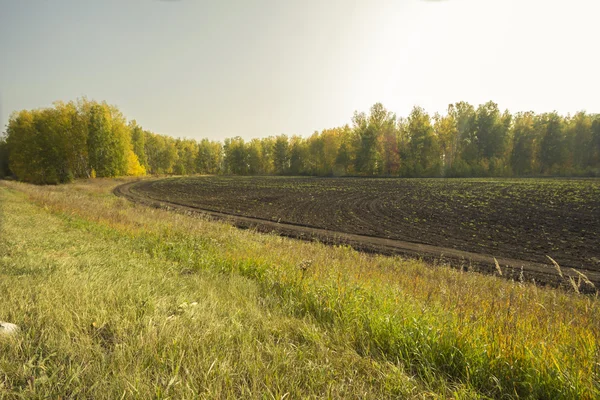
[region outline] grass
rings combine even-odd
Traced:
[[[237,229],[220,222],[133,205],[110,194],[119,181],[98,179],[69,185],[40,187],[10,182],[0,183],[0,277],[0,320],[17,323],[23,330],[17,338],[0,340],[0,394],[9,397],[191,398],[195,397],[314,398],[598,398],[600,394],[600,304],[597,298],[428,265],[419,261],[361,254],[347,248],[301,242]]]

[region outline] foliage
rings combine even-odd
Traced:
[[[440,155],[438,137],[435,133],[432,125],[430,116],[420,107],[415,107],[408,118],[406,126],[406,132],[409,142],[405,157],[407,161],[404,165],[404,171],[407,176],[439,176]]]
[[[128,123],[116,107],[84,99],[68,103],[56,102],[53,108],[16,112],[10,117],[5,140],[0,143],[0,176],[15,175],[20,180],[37,183],[58,183],[91,176],[93,170],[98,177],[145,174],[186,174],[289,175],[336,176],[344,175],[426,177],[547,176],[600,176],[600,116],[583,112],[567,117],[555,113],[536,114],[532,112],[511,114],[507,111],[501,112],[497,104],[491,101],[476,107],[464,102],[449,105],[446,115],[435,114],[432,118],[423,108],[415,107],[407,118],[398,118],[380,103],[373,105],[368,113],[354,113],[352,125],[315,132],[309,137],[281,135],[247,141],[238,136],[223,141],[177,139],[143,130],[135,120]],[[138,168],[130,153],[137,157]]]
[[[277,174],[283,174],[288,173],[290,166],[289,144],[287,135],[279,135],[275,140],[273,148],[273,156],[274,172]]]
[[[145,150],[145,146],[146,136],[143,130],[137,123],[135,120],[134,120],[129,123],[129,127],[131,134],[131,139],[132,149],[138,159],[140,165],[147,169],[148,167],[148,162]]]
[[[9,151],[8,146],[6,140],[4,136],[0,136],[0,179],[10,176],[11,172],[9,166]]]
[[[118,110],[112,108],[105,104],[93,104],[90,109],[88,124],[88,143],[89,163],[90,167],[96,171],[97,177],[111,177],[125,175],[127,174],[129,153],[131,151],[130,134],[125,124],[125,120]]]
[[[136,154],[131,150],[127,150],[127,160],[126,175],[131,176],[141,176],[146,175],[146,171],[145,166],[141,165]]]
[[[126,125],[125,118],[117,109],[106,104],[81,99],[77,102],[64,103],[57,102],[50,108],[14,113],[10,118],[7,130],[6,144],[9,154],[9,167],[19,180],[42,184],[52,184],[68,182],[77,178],[85,178],[93,176],[108,177],[132,174],[141,175],[145,173],[134,151],[137,147],[132,147],[130,127]]]
[[[221,143],[207,140],[209,139],[202,139],[198,144],[198,155],[196,159],[196,171],[203,174],[216,174],[220,172],[223,161],[223,152]]]

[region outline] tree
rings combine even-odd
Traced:
[[[260,139],[252,139],[246,146],[247,157],[248,169],[248,173],[252,175],[260,174],[264,173],[263,163],[262,156],[262,145]]]
[[[463,176],[471,174],[471,166],[477,164],[478,154],[478,141],[475,122],[476,114],[474,107],[468,103],[464,102],[459,102],[449,106],[448,113],[456,123],[457,132],[454,138],[454,142],[452,145],[456,150],[456,155],[450,167],[450,174],[454,176]]]
[[[542,172],[546,174],[554,174],[559,173],[564,166],[567,156],[567,151],[564,130],[564,123],[562,117],[555,112],[541,115],[540,121],[543,126],[543,134],[540,145],[540,159]]]
[[[480,105],[477,110],[475,119],[476,133],[478,139],[479,153],[480,157],[487,159],[500,156],[504,153],[506,146],[507,133],[503,128],[500,112],[496,103],[490,101],[484,105]]]
[[[520,175],[529,175],[538,171],[539,160],[538,159],[538,144],[539,140],[536,128],[536,118],[534,112],[527,112],[523,113],[518,113],[515,117],[513,131],[513,146],[511,154],[511,166],[515,174]]]
[[[232,174],[247,175],[249,170],[248,169],[247,154],[244,140],[240,136],[230,139],[225,139],[224,147],[225,159],[225,172]]]
[[[55,168],[60,182],[68,182],[75,178],[89,177],[89,173],[87,143],[88,134],[86,117],[83,110],[74,102],[65,103],[61,102],[55,102],[52,108],[42,110],[38,117],[44,120],[42,126],[38,128],[39,132],[47,142],[46,145],[51,148],[54,153],[54,159],[51,163]]]
[[[148,168],[148,162],[146,154],[145,149],[146,136],[143,130],[137,123],[134,119],[129,124],[129,129],[130,129],[132,149],[138,159],[140,164],[146,168]]]
[[[274,152],[275,138],[271,136],[272,137],[263,138],[261,141],[262,166],[263,170],[265,174],[270,174],[274,173]]]
[[[309,159],[309,152],[308,143],[302,138],[298,136],[294,136],[290,139],[289,148],[289,174],[294,175],[304,175],[309,173],[310,168],[307,164],[307,160]]]
[[[352,172],[351,170],[354,163],[354,155],[352,150],[353,132],[351,128],[347,125],[340,131],[340,144],[336,153],[334,164],[334,171],[336,175],[346,175]]]
[[[159,135],[156,135],[148,131],[144,131],[144,153],[146,157],[148,172],[152,174],[156,174],[163,173],[162,168],[160,164],[160,155],[163,150],[165,146],[165,139]]]
[[[490,101],[475,108],[466,102],[450,104],[446,115],[436,114],[433,119],[420,107],[415,107],[406,119],[398,118],[380,103],[373,104],[368,113],[355,112],[350,126],[321,130],[307,138],[283,135],[245,141],[240,137],[226,139],[223,144],[217,141],[176,139],[146,131],[133,120],[129,123],[116,107],[82,98],[74,102],[55,102],[51,108],[12,113],[4,138],[0,138],[0,177],[12,174],[22,181],[45,184],[68,182],[77,178],[93,176],[108,177],[124,175],[216,173],[245,174],[284,174],[325,176],[355,174],[368,176],[497,176],[544,174],[581,175],[600,175],[600,115],[591,115],[581,112],[565,118],[555,113],[537,115],[531,112],[512,115],[507,111],[501,113],[497,104]]]
[[[324,153],[324,143],[322,135],[315,131],[306,141],[307,150],[304,161],[304,167],[307,174],[315,176],[324,175],[327,173],[327,168]]]
[[[414,107],[408,118],[406,127],[409,140],[409,164],[407,172],[410,176],[438,176],[440,172],[440,158],[439,145],[432,126],[430,116],[420,107]]]
[[[289,141],[287,135],[280,135],[276,137],[273,149],[273,153],[274,173],[281,175],[288,173],[290,166]]]
[[[6,147],[11,149],[9,163],[14,173],[22,180],[35,183],[50,184],[68,182],[76,178],[87,176],[88,171],[87,148],[87,130],[83,111],[73,102],[67,103],[55,102],[53,108],[42,109],[31,111],[23,111],[13,114],[7,128]]]
[[[591,129],[592,133],[592,159],[591,164],[593,168],[596,168],[596,174],[600,176],[600,114],[596,114],[594,118]]]
[[[223,151],[221,143],[209,141],[208,139],[202,139],[198,145],[198,154],[196,160],[196,171],[203,174],[216,174],[220,172],[223,157],[222,153]]]
[[[130,149],[127,153],[127,166],[126,175],[131,176],[141,176],[146,175],[146,168],[142,165],[140,163],[135,153]]]
[[[322,142],[322,175],[326,175],[329,176],[334,174],[336,157],[344,135],[344,130],[349,128],[345,127],[343,128],[327,129],[321,132]]]
[[[574,168],[578,169],[579,172],[583,172],[587,168],[591,166],[593,155],[593,146],[592,117],[584,112],[579,112],[568,121],[567,134],[571,142],[570,146],[572,154],[572,163]]]
[[[10,176],[12,174],[9,167],[9,150],[8,145],[6,141],[6,135],[2,134],[0,137],[0,179]]]
[[[88,123],[88,149],[90,164],[90,168],[95,171],[95,175],[99,177],[111,177],[127,174],[129,151],[131,148],[128,130],[123,116],[117,109],[110,107],[106,104],[95,103],[91,106]]]
[[[440,147],[443,175],[446,175],[446,169],[452,169],[455,160],[458,155],[458,150],[459,142],[458,138],[459,134],[455,117],[450,112],[445,116],[435,115],[434,120],[434,130],[438,139]]]
[[[348,174],[350,167],[352,163],[352,159],[350,147],[347,143],[342,143],[338,151],[336,158],[335,164],[337,168],[343,172],[342,174],[344,175]]]
[[[396,123],[396,115],[386,110],[381,103],[376,103],[371,107],[369,115],[362,113],[355,113],[353,118],[354,140],[354,148],[355,152],[354,163],[355,171],[364,175],[377,175],[383,173],[386,167],[384,158],[387,158],[387,165],[388,171],[394,169],[398,161],[395,153],[396,135],[395,127]],[[385,155],[384,142],[390,146]]]
[[[175,142],[176,153],[177,152],[176,160],[173,166],[173,173],[180,175],[191,174],[196,173],[196,160],[198,153],[198,146],[194,140],[177,139]]]
[[[178,152],[173,139],[160,135],[153,134],[149,132],[145,132],[145,153],[147,157],[150,173],[155,174],[169,174],[173,173],[173,168],[178,158]]]
[[[397,129],[395,114],[388,112],[382,107],[377,107],[375,118],[373,116],[374,109],[372,109],[370,120],[378,132],[378,146],[377,144],[378,158],[381,164],[378,168],[384,175],[395,175],[399,172],[400,166],[399,133]]]
[[[38,142],[38,135],[35,128],[34,117],[35,112],[24,110],[10,115],[7,131],[6,143],[10,153],[9,166],[18,179],[26,182],[39,183],[47,183],[45,172],[42,167],[43,162],[39,155],[40,145]]]

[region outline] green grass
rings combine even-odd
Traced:
[[[0,340],[0,396],[27,397],[248,398],[405,398],[409,397],[500,398],[596,398],[600,395],[599,368],[600,309],[598,299],[400,259],[365,255],[346,248],[336,248],[239,230],[222,223],[133,205],[109,192],[119,181],[97,180],[56,187],[38,187],[15,183],[0,183],[0,291],[0,320],[17,323],[23,331],[17,338]]]
[[[221,274],[208,268],[190,273],[182,270],[182,263],[160,255],[139,251],[139,242],[134,238],[69,217],[53,215],[24,201],[24,196],[1,188],[3,220],[0,267],[1,319],[16,322],[24,331],[17,340],[2,340],[0,356],[0,394],[30,397],[88,397],[191,398],[197,396],[242,398],[255,397],[280,398],[287,393],[293,398],[316,396],[377,398],[395,393],[411,394],[416,385],[394,365],[364,359],[312,321],[285,316],[274,297],[262,295],[256,282],[233,273]]]

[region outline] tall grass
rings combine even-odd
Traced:
[[[262,294],[257,283],[238,274],[223,274],[208,268],[191,272],[181,263],[162,256],[161,251],[151,254],[140,250],[138,238],[78,218],[71,214],[55,215],[29,204],[23,196],[0,187],[3,223],[0,246],[0,320],[11,321],[22,327],[17,337],[0,337],[0,398],[278,398],[356,398],[417,397],[426,391],[394,364],[366,359],[348,347],[341,336],[331,335],[313,320],[290,317],[279,305],[276,297]]]
[[[154,267],[147,279],[161,281],[161,270],[179,274],[176,281],[203,276],[209,282],[219,281],[220,277],[237,277],[255,288],[262,313],[273,308],[293,321],[309,322],[323,336],[316,342],[333,341],[360,359],[388,367],[376,389],[387,396],[434,395],[463,397],[600,398],[599,369],[600,306],[596,298],[488,276],[466,273],[413,260],[361,254],[344,247],[330,247],[244,231],[206,219],[136,206],[112,196],[110,191],[119,182],[112,180],[96,180],[56,187],[37,187],[15,183],[3,184],[54,215],[72,232],[85,232],[91,238],[109,238],[124,258],[130,255],[168,264]],[[95,286],[96,276],[87,276],[81,281]],[[253,388],[246,393],[268,393],[264,388]],[[115,327],[124,324],[131,315],[109,325]],[[351,392],[339,392],[332,396],[347,397]],[[349,364],[343,371],[348,374],[355,368]],[[147,287],[139,290],[139,297],[151,289]],[[314,393],[325,394],[316,383]],[[294,375],[299,371],[289,370],[285,373]],[[390,385],[399,378],[400,386]]]

